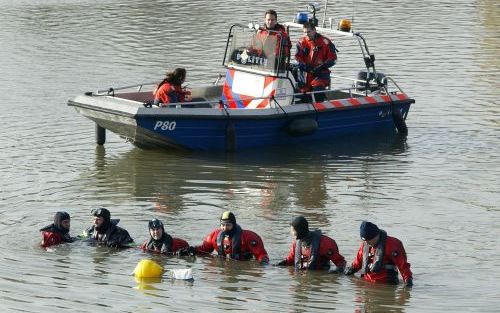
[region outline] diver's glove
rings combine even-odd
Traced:
[[[350,276],[348,275],[352,275],[357,271],[351,267],[353,266],[349,266],[345,268],[344,273],[344,274]]]
[[[191,246],[187,246],[189,247],[182,248],[177,251],[176,255],[181,256],[195,256],[196,252],[196,249],[193,247]]]
[[[404,287],[407,288],[412,288],[413,286],[413,281],[412,277],[409,277],[405,282],[405,283]]]
[[[285,260],[281,260],[280,262],[272,264],[274,265],[272,266],[286,266],[287,261]]]
[[[308,65],[304,63],[298,63],[298,68],[302,71],[306,72],[310,72],[312,68]]]
[[[337,267],[328,270],[328,273],[338,274],[342,274],[343,273],[345,269],[344,266],[335,266]]]

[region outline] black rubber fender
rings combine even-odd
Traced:
[[[96,141],[97,145],[104,145],[104,144],[106,140],[106,129],[100,126],[96,123],[95,125],[95,129]]]
[[[408,134],[408,129],[405,121],[400,111],[396,109],[392,113],[394,124],[399,134],[406,135]]]
[[[234,126],[232,122],[230,120],[226,126],[225,134],[226,144],[226,151],[228,152],[232,152],[236,151],[236,131]]]
[[[318,124],[316,120],[312,118],[300,118],[298,119],[294,119],[287,123],[286,128],[287,133],[292,136],[301,136],[310,135],[314,133],[318,128]]]

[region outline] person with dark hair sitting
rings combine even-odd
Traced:
[[[161,81],[157,87],[154,92],[154,105],[163,106],[170,103],[177,103],[184,102],[187,100],[189,101],[191,93],[181,86],[185,82],[186,76],[186,70],[183,68],[177,68],[171,72],[167,72],[166,77]]]
[[[340,253],[336,241],[327,236],[322,234],[320,230],[310,231],[308,222],[306,218],[302,216],[296,216],[290,224],[290,229],[291,233],[294,238],[287,258],[274,265],[281,266],[287,266],[294,265],[296,270],[330,270],[330,260],[334,263],[336,267],[332,272],[343,272],[346,262],[344,258]]]
[[[42,241],[40,245],[45,248],[62,243],[67,242],[72,242],[75,240],[69,235],[70,227],[70,216],[67,212],[61,211],[55,214],[53,223],[40,229],[42,233]]]
[[[127,230],[117,226],[119,219],[111,219],[109,210],[102,208],[92,209],[91,213],[94,217],[94,221],[93,225],[86,229],[83,234],[84,238],[88,239],[97,243],[105,245],[109,247],[122,248],[130,247],[133,241]]]
[[[407,262],[407,256],[405,250],[401,241],[394,237],[388,236],[386,232],[378,228],[377,225],[367,221],[363,221],[360,226],[360,236],[362,240],[356,257],[350,266],[345,269],[345,275],[351,275],[360,271],[363,279],[369,282],[382,282],[390,284],[398,284],[399,282],[397,269],[403,278],[406,287],[413,287],[413,282],[412,273],[410,269],[410,263]]]
[[[166,232],[164,228],[164,224],[158,219],[153,219],[148,222],[148,226],[150,235],[150,239],[146,241],[141,245],[141,249],[145,251],[149,251],[164,254],[173,254],[177,252],[181,249],[189,247],[188,242],[182,239],[176,238],[173,237]]]

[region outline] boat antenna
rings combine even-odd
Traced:
[[[324,8],[323,21],[322,27],[324,28],[326,25],[326,17],[328,4],[328,0],[326,0]]]
[[[353,10],[352,17],[351,21],[353,22],[351,23],[354,27],[354,23],[355,9],[355,0],[353,0],[352,2],[353,4],[352,3]]]

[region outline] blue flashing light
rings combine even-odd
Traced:
[[[308,13],[306,12],[298,12],[296,18],[297,23],[302,24],[308,22]]]

